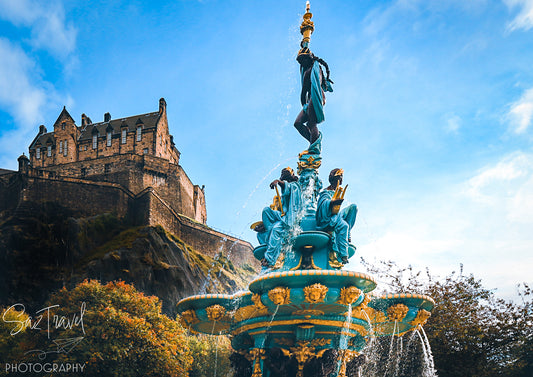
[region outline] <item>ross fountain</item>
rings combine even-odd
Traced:
[[[329,186],[322,190],[322,182],[317,174],[322,161],[321,152],[322,135],[316,126],[324,120],[323,108],[325,92],[332,91],[328,65],[311,53],[309,46],[314,27],[308,1],[300,30],[303,37],[297,59],[302,77],[302,109],[295,122],[296,129],[309,143],[309,148],[298,155],[298,176],[289,168],[283,169],[280,179],[272,182],[271,188],[282,189],[274,198],[274,203],[263,210],[262,221],[251,225],[258,233],[259,246],[254,249],[254,256],[262,262],[262,273],[249,284],[249,290],[232,295],[218,294],[204,294],[188,297],[178,302],[178,309],[184,326],[195,332],[218,335],[230,334],[235,352],[232,358],[238,376],[337,376],[358,375],[365,360],[364,349],[377,336],[392,336],[391,341],[412,330],[418,331],[430,316],[434,303],[430,297],[409,293],[393,294],[377,297],[371,294],[376,287],[375,279],[367,274],[342,269],[357,249],[350,242],[350,231],[355,221],[357,208],[354,204],[341,209],[347,186],[342,187],[343,171],[335,168],[329,175]]]

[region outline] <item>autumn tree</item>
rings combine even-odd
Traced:
[[[38,361],[40,356],[46,358],[39,362],[72,363],[85,364],[83,376],[186,376],[193,360],[189,348],[185,331],[178,322],[169,318],[161,313],[161,302],[155,297],[148,297],[137,291],[134,287],[123,282],[113,282],[103,285],[96,281],[85,281],[71,290],[63,289],[52,295],[46,305],[51,307],[48,317],[51,321],[49,332],[46,326],[39,331],[26,330],[20,341],[26,343],[26,352],[31,351],[22,361]],[[64,349],[58,348],[58,342]]]

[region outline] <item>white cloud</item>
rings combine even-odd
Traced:
[[[48,2],[41,2],[29,0],[0,0],[0,18],[10,22],[14,25],[20,27],[26,27],[31,29],[31,36],[30,43],[33,47],[45,50],[60,58],[64,58],[74,51],[76,40],[77,31],[71,23],[67,23],[65,19],[65,13],[61,3],[52,1]]]
[[[436,185],[435,190],[415,193],[410,193],[417,199],[410,201],[389,201],[381,207],[377,201],[375,208],[360,212],[352,237],[358,246],[358,253],[367,260],[393,260],[404,266],[411,265],[421,270],[428,266],[432,273],[442,276],[448,274],[464,262],[466,273],[473,273],[477,278],[481,278],[487,288],[497,288],[500,295],[506,298],[516,298],[515,285],[521,282],[532,282],[529,266],[533,263],[533,239],[531,235],[533,222],[533,154],[516,152],[472,174],[470,178],[462,181],[450,181],[446,186]],[[354,260],[351,269],[362,269]]]
[[[533,88],[532,88],[525,91],[522,95],[520,99],[514,103],[510,104],[510,109],[508,113],[508,118],[511,126],[516,134],[521,134],[527,131],[527,130],[531,124],[533,116]]]
[[[32,124],[41,120],[40,111],[46,100],[46,93],[43,87],[36,86],[34,81],[41,81],[34,73],[38,70],[36,64],[29,58],[21,48],[14,45],[5,39],[0,38],[0,67],[0,96],[0,105],[15,117],[16,123],[23,124]]]
[[[451,114],[447,119],[447,125],[446,130],[449,132],[453,133],[457,133],[459,129],[461,126],[462,121],[460,117],[454,114]]]
[[[519,8],[518,14],[515,17],[508,25],[508,30],[513,31],[518,29],[529,30],[533,25],[533,0],[504,0],[504,2],[510,9]]]

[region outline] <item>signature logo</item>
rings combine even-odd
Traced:
[[[86,311],[86,303],[82,302],[79,312],[69,317],[56,315],[51,313],[51,309],[59,307],[59,305],[52,305],[41,309],[37,311],[35,317],[29,316],[25,319],[25,306],[19,303],[12,305],[3,313],[2,320],[6,323],[12,323],[13,327],[10,331],[10,336],[15,336],[24,330],[37,331],[45,330],[49,340],[51,335],[51,331],[61,329],[66,330],[80,327],[85,336],[84,315]],[[81,336],[80,337],[52,339],[52,343],[47,350],[34,349],[26,352],[25,354],[36,354],[41,361],[49,354],[55,353],[60,354],[67,354],[75,348],[85,337]]]

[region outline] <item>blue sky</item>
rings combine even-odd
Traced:
[[[460,263],[503,297],[513,298],[517,282],[532,282],[533,250],[533,48],[533,0],[434,0],[364,1],[312,0],[311,7],[316,29],[310,45],[314,53],[328,62],[335,85],[325,108],[322,178],[334,167],[345,168],[345,181],[350,184],[346,200],[358,204],[359,214],[352,236],[360,254],[369,259],[391,259],[442,275],[458,269]],[[306,1],[114,1],[68,1],[0,0],[0,167],[16,169],[16,158],[26,150],[41,123],[50,128],[65,104],[79,125],[82,112],[97,122],[107,111],[115,118],[156,111],[160,96],[167,100],[170,130],[181,153],[181,163],[194,183],[206,186],[209,225],[256,243],[249,224],[259,219],[262,207],[272,200],[268,185],[285,165],[295,167],[298,153],[308,146],[291,125],[300,109],[298,66],[295,59],[301,37],[298,30]],[[349,268],[362,270],[356,257]]]

